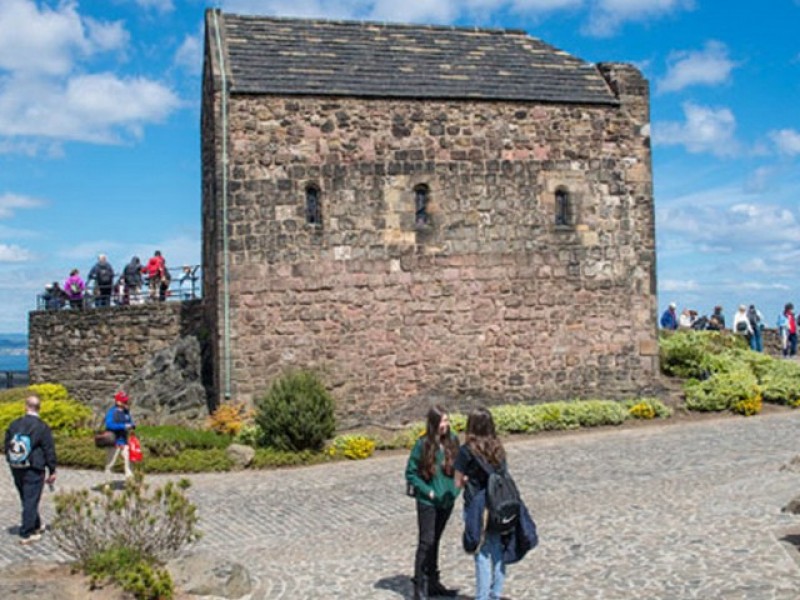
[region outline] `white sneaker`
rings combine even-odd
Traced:
[[[42,535],[39,533],[34,533],[26,538],[21,538],[19,542],[21,546],[22,545],[28,545],[37,541],[41,540]]]

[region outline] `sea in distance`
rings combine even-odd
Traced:
[[[10,333],[0,333],[0,371],[28,371],[28,356],[27,351],[28,343],[26,334]]]

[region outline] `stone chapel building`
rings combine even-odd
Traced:
[[[642,392],[657,374],[654,213],[649,128],[649,86],[639,71],[627,64],[585,62],[520,31],[237,16],[210,9],[206,14],[202,112],[202,155],[204,295],[214,357],[214,383],[217,400],[254,400],[281,371],[294,367],[315,369],[334,393],[342,416],[391,414],[404,411],[421,416],[433,400],[454,407],[478,403],[531,402],[579,397],[620,398]]]

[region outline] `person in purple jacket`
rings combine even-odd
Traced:
[[[107,411],[105,419],[105,429],[115,434],[115,444],[108,449],[105,471],[106,476],[110,476],[119,455],[122,455],[124,463],[124,473],[126,478],[132,477],[133,473],[130,466],[130,458],[128,440],[129,432],[136,427],[129,411],[129,397],[121,390],[114,395],[115,405]]]
[[[70,271],[69,277],[65,280],[63,289],[66,294],[70,304],[70,307],[79,309],[83,308],[83,301],[85,288],[85,284],[79,274],[79,270],[76,268]]]

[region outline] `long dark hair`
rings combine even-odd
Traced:
[[[496,435],[495,425],[491,413],[485,408],[478,408],[470,413],[467,420],[466,443],[471,451],[487,461],[495,467],[500,467],[505,460],[506,455],[502,444]]]
[[[444,450],[444,459],[441,469],[446,476],[452,477],[454,472],[453,465],[458,449],[458,444],[453,438],[449,428],[443,434],[439,435],[439,428],[442,418],[448,413],[440,406],[433,406],[427,414],[426,427],[422,451],[422,459],[419,465],[419,474],[426,481],[431,481],[436,471],[436,454],[441,444]]]

